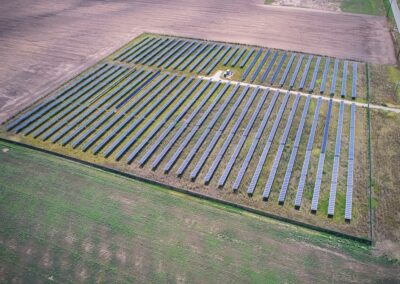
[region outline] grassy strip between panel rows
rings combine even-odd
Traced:
[[[140,181],[149,183],[153,185],[159,186],[182,193],[184,193],[220,204],[220,205],[224,205],[231,209],[240,209],[245,211],[274,219],[321,232],[330,234],[370,245],[372,245],[371,239],[361,238],[333,230],[328,229],[301,222],[288,218],[283,217],[249,207],[224,200],[201,193],[176,187],[153,180],[135,175],[131,173],[121,171],[101,165],[95,164],[72,157],[30,145],[10,140],[0,137],[0,141],[10,143],[16,145],[25,147],[45,153],[53,155],[76,162],[99,169],[112,173],[128,177]]]

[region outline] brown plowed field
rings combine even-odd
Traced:
[[[242,1],[236,0],[227,1],[213,0],[132,1],[128,4],[124,1],[79,1],[75,0],[61,1],[20,1],[3,1],[0,13],[0,54],[1,58],[0,71],[0,122],[30,104],[35,100],[111,52],[141,33],[145,31],[216,40],[245,43],[339,57],[383,64],[395,62],[393,46],[385,19],[381,17],[326,12],[300,9],[264,6],[261,0]]]

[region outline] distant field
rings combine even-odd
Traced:
[[[364,238],[369,238],[367,183],[368,178],[366,113],[365,108],[357,106],[352,101],[365,101],[365,63],[264,48],[182,38],[144,34],[29,109],[6,124],[8,138],[109,167],[114,168],[195,192],[219,198],[313,225],[336,230]],[[229,68],[234,71],[233,81],[204,77]],[[242,82],[259,84],[256,88]],[[310,96],[308,92],[318,94],[323,96]],[[327,96],[332,95],[336,100],[332,100]]]
[[[255,283],[282,283],[339,282],[386,283],[399,281],[398,266],[372,256],[371,248],[365,245],[285,224],[229,207],[222,206],[114,175],[49,155],[6,143],[0,141],[0,282],[8,283],[15,282],[59,282],[66,283],[89,282],[132,282],[147,283],[174,282],[185,283],[208,282]]]
[[[380,16],[385,16],[386,14],[384,3],[384,1],[390,1],[388,0],[325,0],[266,0],[264,4],[269,4],[287,6],[291,6],[323,10],[348,12],[349,13],[364,14]]]

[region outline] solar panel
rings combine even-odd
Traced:
[[[167,44],[171,43],[171,40],[168,38],[164,38],[157,42],[153,45],[151,45],[151,47],[145,49],[145,52],[134,58],[130,58],[126,61],[129,62],[130,62],[134,61],[135,65],[143,60],[142,64],[146,63],[144,61],[148,62],[148,59],[152,57],[152,53],[161,50],[164,45]]]
[[[105,138],[93,149],[93,153],[96,154],[112,139],[129,123],[131,123],[125,130],[112,144],[104,153],[106,157],[110,155],[121,143],[125,138],[133,132],[146,117],[172,93],[175,89],[186,77],[179,77],[170,87],[168,82],[164,83],[156,92],[156,94],[154,94],[135,109],[135,111],[128,116]],[[135,116],[140,112],[147,106],[149,106],[144,112],[143,114],[134,120]],[[168,86],[169,86],[168,90],[164,92],[161,96],[157,95]],[[150,106],[150,102],[155,98],[158,98],[153,102]],[[176,97],[172,96],[169,101]],[[161,111],[165,110],[162,107],[160,110]],[[142,126],[141,129],[145,129]]]
[[[279,83],[279,84],[281,87],[283,86],[285,82],[291,67],[293,63],[296,56],[296,54],[295,53],[291,53],[291,56],[288,63],[286,67]]]
[[[295,208],[300,208],[301,204],[302,197],[306,180],[311,155],[315,136],[316,129],[317,127],[320,109],[322,101],[322,97],[319,97],[316,108],[314,114],[311,130],[309,136],[305,158],[303,164],[297,191],[295,201]]]
[[[82,77],[77,80],[73,80],[72,82],[68,84],[59,91],[53,96],[36,106],[32,109],[20,116],[15,120],[12,121],[6,125],[6,130],[8,131],[12,129],[32,115],[34,115],[38,117],[42,114],[46,112],[46,109],[50,109],[56,105],[62,103],[62,99],[65,99],[72,95],[71,91],[75,88],[79,86],[80,84],[84,84],[88,80],[94,75],[108,65],[103,63],[102,65],[98,66],[91,71]]]
[[[209,183],[217,168],[222,158],[230,144],[234,136],[235,127],[236,123],[235,124],[230,133],[229,133],[227,138],[226,138],[222,147],[218,153],[207,173],[204,180],[206,185],[207,184]],[[243,90],[240,95],[237,99],[234,104],[231,108],[228,114],[225,118],[218,131],[218,132],[222,133],[226,128],[228,124],[231,120],[235,112],[244,98],[250,86],[246,86]],[[239,87],[239,85],[236,86]]]
[[[328,206],[328,216],[332,216],[334,215],[336,196],[337,183],[339,168],[341,142],[342,138],[342,127],[343,121],[344,103],[345,102],[341,101],[340,106],[340,108],[338,120],[338,124],[336,137],[336,141],[335,152],[333,168],[332,173],[331,185],[329,201]]]
[[[232,157],[228,165],[232,165],[231,166],[226,175],[226,178],[231,170],[231,169],[237,158],[237,157],[241,150],[247,138],[249,133],[255,122],[257,117],[260,112],[265,101],[268,95],[268,91],[264,92],[259,102],[258,103],[256,108],[252,115],[252,116],[245,129]],[[239,187],[241,181],[242,180],[237,178],[233,186],[233,191],[237,191]],[[246,169],[244,168],[240,168],[238,175],[239,176],[243,176]]]
[[[355,99],[357,94],[357,63],[355,62],[353,62],[353,70],[352,87],[352,98]]]
[[[163,141],[167,135],[171,132],[176,125],[180,119],[174,119],[167,128],[145,154],[138,163],[142,166],[147,161],[154,152]],[[207,83],[203,86],[202,91],[196,93],[196,95],[186,104],[184,109],[179,113],[177,117],[183,117],[198,99],[206,88],[210,83],[209,80],[207,85]],[[157,126],[153,129],[157,130],[148,135],[146,139],[147,142],[145,143],[142,142],[139,146],[137,146],[130,156],[136,157],[134,153],[139,153],[147,143],[151,139],[153,138],[163,124],[159,124],[159,126]],[[198,79],[191,87],[190,89],[186,91],[185,97],[193,93],[194,90],[199,86],[203,79]],[[128,163],[132,161],[128,159]]]
[[[255,49],[253,48],[251,48],[245,57],[242,61],[240,65],[240,68],[243,68],[250,58],[253,53],[254,53]]]
[[[103,109],[101,109],[93,115],[76,129],[70,134],[66,137],[65,137],[61,143],[62,146],[64,146],[67,144],[78,135],[85,129],[100,117],[106,111]]]
[[[325,123],[323,138],[322,142],[321,149],[318,166],[316,179],[314,187],[313,198],[312,196],[311,210],[312,212],[316,212],[318,207],[318,203],[320,194],[320,188],[322,180],[323,171],[325,159],[326,146],[327,144],[329,129],[331,116],[332,106],[332,99],[330,99]]]
[[[235,46],[228,57],[224,60],[223,65],[226,66],[237,52],[239,50],[239,46]]]
[[[245,135],[246,131],[242,133],[242,135],[239,142],[236,147],[226,167],[225,168],[223,173],[219,180],[219,185],[220,187],[224,185],[240,152],[247,137],[247,135]],[[234,128],[231,132],[232,134],[235,133],[242,122],[250,107],[256,97],[260,87],[256,87],[247,102],[234,126]],[[257,106],[255,111],[252,116],[251,120],[255,120],[254,116],[258,116],[254,114],[260,112],[261,106]],[[250,121],[248,125],[252,123]]]
[[[347,76],[348,62],[346,59],[344,62],[343,72],[342,85],[341,96],[344,97],[345,97],[347,90]]]
[[[274,64],[278,56],[279,52],[276,50],[274,53],[272,58],[263,74],[260,81],[262,83],[264,83]]]
[[[283,152],[292,124],[298,105],[300,98],[300,94],[297,94],[287,121],[284,132],[282,135],[279,148],[275,157],[274,163],[268,178],[263,194],[263,198],[264,200],[268,200],[270,194],[277,170],[278,170],[279,165]]]
[[[117,110],[124,106],[129,100],[143,89],[157,77],[158,77],[161,72],[162,71],[158,71],[153,74],[147,79],[139,86],[127,97],[116,106],[116,108]]]
[[[206,74],[209,75],[212,71],[227,53],[231,48],[231,46],[227,46],[226,48],[218,57],[206,71]]]
[[[283,205],[286,195],[293,169],[298,150],[306,118],[310,103],[311,97],[312,96],[308,96],[305,104],[303,110],[302,115],[296,135],[295,139],[288,164],[284,178],[278,200],[278,202]]]
[[[284,52],[282,55],[282,56],[278,64],[272,77],[271,78],[270,83],[272,86],[274,82],[280,71],[287,56],[287,52]]]
[[[125,62],[123,61],[129,62],[133,60],[137,57],[141,55],[142,53],[150,48],[161,41],[161,38],[152,38],[151,40],[144,45],[137,49],[130,52],[119,60],[123,62]]]
[[[197,70],[197,74],[198,73],[202,72],[207,65],[211,62],[224,47],[224,45],[219,45],[213,52],[203,63]]]
[[[244,81],[247,77],[248,75],[251,71],[255,64],[258,60],[262,53],[262,49],[259,49],[255,56],[248,67],[247,68],[242,76],[242,81]]]
[[[159,68],[160,67],[165,63],[173,56],[177,54],[179,54],[180,50],[186,45],[187,45],[188,41],[187,40],[183,40],[171,50],[158,62],[156,66]]]
[[[330,91],[330,95],[334,95],[336,87],[336,83],[338,70],[339,63],[339,59],[336,58],[334,64],[334,73],[332,78],[332,82]]]
[[[87,138],[93,133],[95,132],[97,128],[107,121],[114,113],[112,112],[108,112],[99,120],[95,122],[91,128],[90,128],[85,132],[76,140],[72,143],[72,147],[75,148],[79,145]]]
[[[308,74],[311,63],[312,63],[313,55],[309,55],[308,58],[307,62],[304,69],[302,77],[300,83],[299,88],[300,90],[304,89],[305,84]]]
[[[130,45],[116,55],[113,60],[118,60],[123,57],[130,53],[131,53],[137,50],[153,39],[155,39],[151,37],[147,37],[147,36],[141,40],[137,43],[131,46],[132,45]]]
[[[147,95],[153,91],[156,86],[160,83],[169,75],[163,74],[157,81],[152,84],[147,90],[133,100],[129,102],[129,104],[115,117],[106,125],[101,128],[83,147],[83,151],[86,151],[90,147],[102,136],[122,118],[127,113],[135,106],[143,100]],[[155,94],[146,99],[144,103],[141,104],[141,106],[148,103],[151,100],[168,84],[176,77],[175,75],[169,77],[163,84],[160,88],[156,90]],[[125,118],[124,125],[129,121]],[[128,118],[131,119],[134,115],[131,114]]]
[[[247,192],[249,196],[253,195],[262,169],[265,163],[267,157],[275,135],[285,109],[289,98],[289,92],[287,92],[281,105],[273,126],[271,130],[266,144],[261,155],[255,172],[254,173]]]
[[[152,37],[151,39],[144,44],[136,49],[132,50],[118,60],[122,62],[132,60],[136,57],[140,55],[141,53],[149,48],[154,45],[162,39],[160,38],[156,38]]]
[[[82,94],[80,91],[86,88],[99,78],[100,78],[109,72],[113,66],[108,66],[95,73],[95,76],[88,78],[88,80],[84,80],[82,84],[77,88],[70,89],[72,92],[65,96],[61,96],[56,100],[49,104],[38,112],[29,117],[22,123],[15,127],[15,131],[18,133],[23,129],[31,125],[28,129],[28,131],[26,130],[23,132],[29,134],[34,129],[42,123],[42,121],[46,120],[49,116],[48,112],[50,112],[50,115],[54,114],[60,111],[64,108],[66,103],[68,104],[72,102],[72,99],[76,97],[80,94]],[[31,124],[34,122],[33,127]]]
[[[197,125],[194,125],[192,129],[183,142],[179,146],[171,158],[167,163],[164,168],[164,172],[169,172],[169,171],[179,157],[183,150],[187,145],[196,133],[200,126],[197,122]],[[183,129],[181,133],[185,130],[189,123],[200,110],[206,103],[211,96],[215,93],[220,84],[219,80],[211,89],[203,100],[194,112],[190,115],[187,124],[182,125],[181,129]],[[174,137],[163,150],[157,159],[153,163],[152,167],[155,169],[159,163],[164,157],[166,154],[172,147],[180,135],[178,136]],[[204,121],[204,117],[208,117],[208,114],[204,113],[200,119]]]
[[[321,83],[320,89],[320,93],[324,93],[325,89],[326,82],[327,76],[328,71],[330,63],[330,58],[327,57],[325,63],[324,71],[323,73],[323,77]]]
[[[246,157],[242,164],[238,174],[234,183],[234,189],[236,188],[238,189],[245,173],[251,160],[262,134],[264,131],[267,123],[274,107],[276,102],[279,95],[279,90],[276,90],[270,104],[269,105],[267,110],[260,125],[249,150],[247,153]],[[268,94],[269,90],[268,88],[264,93],[266,95]]]
[[[177,53],[172,53],[174,54],[170,55],[174,57],[168,59],[164,66],[164,68],[168,68],[174,63],[186,52],[196,43],[193,41],[185,41],[185,42],[182,46],[177,49]]]
[[[187,87],[193,80],[193,77],[187,80],[166,102],[164,102],[160,109],[150,117],[144,125],[140,125],[151,113],[155,108],[154,103],[151,108],[146,110],[140,117],[135,120],[131,126],[134,130],[140,126],[138,130],[124,145],[116,155],[114,159],[119,160],[125,153],[141,136],[167,109],[170,105],[174,103],[174,107],[170,110],[167,113],[159,123],[157,127],[161,128],[162,126],[175,112],[184,102],[190,94],[186,94],[177,102],[175,102],[178,97]],[[184,77],[182,77],[163,94],[165,100],[182,81],[183,81]],[[104,153],[105,156],[109,156],[115,149],[114,142]],[[136,155],[131,153],[128,158],[128,164],[132,161]],[[159,104],[164,100],[160,100],[155,103]]]
[[[158,48],[154,50],[143,59],[141,60],[141,64],[143,64],[152,65],[162,57],[167,52],[172,48],[176,46],[176,45],[180,42],[174,39],[169,39],[169,41],[167,41],[163,44],[158,47]]]
[[[244,48],[238,53],[238,54],[236,58],[234,60],[231,65],[233,67],[235,67],[237,63],[246,51],[248,49]]]
[[[46,140],[71,121],[81,114],[83,110],[87,108],[90,102],[83,102],[82,100],[83,105],[75,104],[71,105],[71,106],[66,114],[69,113],[66,117],[56,117],[51,120],[53,122],[49,122],[48,126],[53,125],[43,136],[43,140]],[[98,85],[93,89],[91,91],[92,94],[87,94],[88,97],[91,97],[92,95],[100,92],[101,89],[103,92],[107,92],[113,88],[117,84],[121,81],[119,80],[113,81],[122,75],[127,70],[121,69],[115,73],[105,81]],[[59,133],[56,138],[58,139],[53,139],[53,143],[55,142],[65,134],[67,129],[64,129],[64,131]],[[109,98],[106,95],[105,99]],[[73,127],[71,124],[71,128]]]
[[[255,81],[259,73],[266,62],[270,54],[271,53],[269,49],[268,49],[264,55],[264,56],[261,61],[260,63],[253,74],[250,81],[252,84]]]
[[[347,181],[346,199],[345,210],[345,220],[350,221],[352,217],[352,201],[353,189],[354,161],[355,141],[354,143],[355,137],[355,125],[356,107],[354,103],[352,103],[351,108],[351,119],[350,117],[351,123],[350,127],[349,148],[348,168]]]
[[[214,50],[217,45],[218,44],[212,44],[209,49],[206,50],[193,64],[189,69],[190,72],[192,72],[210,53]]]
[[[202,47],[202,49],[206,48],[206,45],[203,46],[201,42],[197,42],[195,46],[188,51],[189,52],[184,53],[184,55],[177,60],[172,67],[174,68],[172,69],[178,69],[176,68],[180,65],[190,56],[200,47]],[[197,52],[199,52],[198,50]]]
[[[301,54],[298,62],[296,66],[295,70],[293,74],[290,82],[289,89],[292,89],[293,88],[299,72],[301,67],[304,56],[305,55]]]
[[[314,90],[317,77],[318,73],[321,60],[321,57],[319,56],[318,55],[316,63],[314,67],[314,70],[311,82],[310,81],[309,92],[313,92]]]
[[[106,83],[110,81],[110,77],[118,68],[111,70],[99,78],[88,85],[72,97],[67,100],[61,105],[57,108],[51,111],[45,116],[43,116],[32,124],[28,128],[23,131],[26,136],[34,130],[33,135],[34,139],[37,137],[54,124],[61,118],[77,107],[96,92],[92,90],[96,90],[99,88],[92,89],[104,80]],[[100,87],[104,87],[103,83]]]

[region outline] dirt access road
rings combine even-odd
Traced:
[[[15,1],[1,1],[0,20],[0,122],[27,106],[68,79],[82,71],[144,31],[208,39],[252,44],[359,60],[377,63],[395,63],[392,41],[384,17],[357,15],[263,5],[261,0],[242,1],[236,0],[178,0],[164,1],[160,0],[132,1],[81,1],[77,0],[51,1],[42,0],[36,1],[19,0]]]

